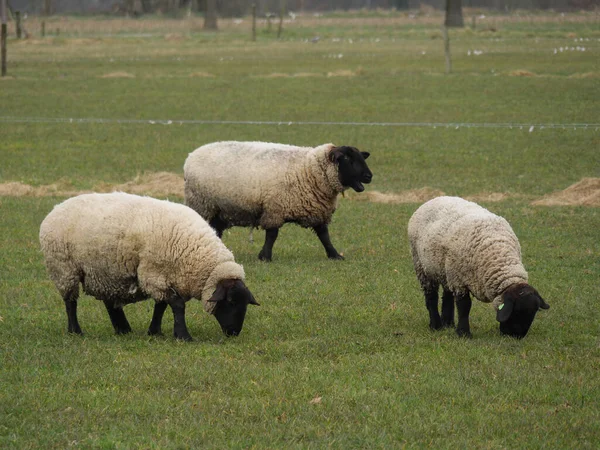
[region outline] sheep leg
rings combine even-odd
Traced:
[[[429,327],[433,330],[438,330],[442,328],[442,321],[439,314],[438,307],[438,291],[437,287],[434,289],[424,289],[426,307],[429,313],[430,319]]]
[[[148,335],[162,335],[161,325],[164,314],[168,305],[164,300],[160,302],[155,302],[152,320],[148,330]]]
[[[442,297],[442,312],[441,319],[443,327],[455,327],[454,316],[454,297],[451,291],[444,289]]]
[[[67,312],[67,318],[68,322],[67,329],[68,333],[83,334],[81,328],[77,319],[77,300],[79,297],[79,280],[75,280],[74,283],[76,283],[65,290],[59,289],[60,292],[65,303],[65,308]]]
[[[458,336],[463,337],[471,338],[472,336],[470,330],[469,319],[469,315],[472,303],[469,293],[464,294],[456,294],[456,303],[458,315],[458,324],[456,330]]]
[[[116,334],[126,334],[132,332],[130,325],[127,320],[122,307],[115,307],[113,303],[105,301],[104,303],[110,318],[112,324],[115,330]]]
[[[77,309],[78,289],[77,285],[76,288],[67,293],[63,298],[65,304],[68,321],[68,332],[81,335],[83,334],[77,318]]]
[[[179,298],[174,300],[170,304],[174,318],[174,338],[186,341],[191,341],[193,340],[187,329],[185,318],[185,302]]]
[[[267,228],[265,236],[265,242],[258,256],[259,260],[268,262],[272,261],[272,249],[275,242],[278,236],[279,228]]]
[[[227,228],[227,222],[226,222],[217,216],[214,216],[209,222],[210,226],[216,231],[218,237],[221,238],[225,229]]]
[[[319,239],[326,251],[328,258],[341,260],[344,259],[342,255],[341,256],[333,246],[331,242],[328,230],[328,226],[326,224],[322,224],[314,227],[313,228]]]

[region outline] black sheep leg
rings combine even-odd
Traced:
[[[104,303],[110,318],[112,324],[115,330],[116,334],[126,334],[132,331],[130,325],[127,320],[123,310],[121,307],[114,307],[114,304],[111,302],[105,302]]]
[[[148,330],[148,335],[162,335],[161,325],[164,314],[168,305],[164,300],[160,302],[155,302],[152,320]]]
[[[331,242],[328,230],[328,226],[326,224],[322,224],[314,227],[313,228],[319,239],[326,251],[328,258],[333,259],[344,259],[342,255],[341,256],[333,246]]]
[[[270,228],[266,229],[265,242],[258,256],[259,260],[265,261],[269,262],[272,261],[272,252],[273,246],[278,236],[279,228]]]
[[[470,338],[472,337],[470,330],[469,319],[469,315],[472,303],[469,293],[468,292],[465,294],[460,294],[456,296],[456,303],[458,315],[458,323],[456,331],[458,336]]]
[[[218,238],[222,238],[223,231],[226,229],[228,224],[217,216],[210,220],[209,224],[216,231]]]
[[[429,313],[430,319],[429,327],[433,330],[438,330],[442,328],[442,322],[439,314],[438,307],[438,288],[437,286],[434,288],[430,288],[424,289],[426,307]]]
[[[81,335],[83,334],[77,318],[77,309],[78,289],[77,285],[76,289],[68,293],[64,297],[64,301],[67,315],[68,319],[68,332]]]
[[[174,300],[170,304],[174,318],[174,338],[186,341],[191,341],[193,340],[187,329],[185,318],[185,302],[179,298]]]
[[[443,327],[455,327],[454,316],[454,297],[451,291],[444,289],[442,297],[442,312],[441,319]]]

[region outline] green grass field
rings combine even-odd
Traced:
[[[600,436],[600,208],[592,206],[534,206],[533,201],[600,174],[600,23],[596,14],[493,16],[478,20],[476,29],[450,30],[454,72],[445,76],[440,14],[412,19],[402,14],[338,14],[300,18],[286,27],[281,41],[260,24],[257,42],[250,42],[248,18],[239,26],[222,19],[219,33],[201,33],[201,20],[55,18],[47,29],[62,28],[59,36],[36,37],[37,22],[29,21],[30,40],[9,40],[9,77],[0,80],[0,189],[0,290],[0,448],[486,448],[598,448]],[[64,196],[15,196],[8,183],[19,182],[37,187],[58,183],[76,191],[123,183],[163,170],[180,176],[187,153],[207,142],[230,139],[274,141],[302,145],[349,144],[372,153],[368,162],[375,176],[367,191],[398,195],[423,187],[453,195],[503,200],[480,202],[509,221],[519,237],[531,283],[552,307],[539,313],[526,339],[519,341],[500,336],[492,307],[475,300],[471,314],[472,340],[459,339],[452,330],[433,333],[410,259],[405,226],[420,202],[384,204],[370,201],[367,193],[343,197],[330,228],[333,243],[347,260],[330,262],[314,234],[291,224],[281,230],[271,265],[257,260],[264,233],[255,231],[252,244],[246,228],[227,231],[223,240],[246,270],[247,283],[261,306],[249,309],[241,336],[228,340],[195,299],[188,303],[187,320],[193,343],[174,341],[171,314],[165,316],[165,338],[147,337],[153,304],[148,300],[125,308],[134,333],[116,337],[102,303],[83,295],[78,313],[85,337],[67,335],[63,302],[45,272],[37,238],[40,222]],[[356,123],[403,123],[417,126],[360,125]],[[224,123],[182,123],[177,121],[215,121]]]

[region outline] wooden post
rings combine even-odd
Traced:
[[[279,25],[277,35],[278,40],[281,37],[283,24],[283,18],[285,11],[285,0],[280,0],[279,20]]]
[[[476,28],[476,17],[474,14],[472,17],[472,26],[471,26],[474,31]]]
[[[442,28],[443,33],[444,47],[446,66],[446,74],[450,74],[452,70],[451,58],[450,49],[450,44],[449,40],[448,27],[445,25],[443,25]]]
[[[41,24],[41,37],[45,37],[45,21],[42,21]]]
[[[0,71],[2,77],[6,76],[7,72],[7,15],[6,0],[0,0],[0,17],[1,21],[0,40],[0,63],[1,67]]]
[[[256,41],[256,5],[254,2],[252,5],[252,41]]]
[[[17,39],[21,39],[22,35],[21,20],[21,16],[20,11],[15,11],[16,34]]]

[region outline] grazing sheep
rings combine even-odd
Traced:
[[[333,246],[329,236],[328,225],[336,208],[338,195],[351,187],[358,193],[364,190],[363,183],[370,183],[373,176],[365,161],[369,156],[369,152],[362,152],[353,147],[326,144],[316,147],[299,147],[273,143],[228,141],[208,144],[197,149],[188,156],[184,166],[185,190],[185,203],[207,220],[221,238],[224,229],[234,226],[260,227],[266,230],[265,244],[259,254],[259,260],[272,261],[272,249],[280,228],[287,222],[292,222],[315,231],[329,258],[334,259],[344,259]]]
[[[469,318],[472,294],[482,302],[492,302],[496,309],[501,333],[520,338],[526,335],[539,308],[548,310],[549,306],[535,289],[527,284],[528,276],[522,264],[519,241],[507,221],[476,204],[457,197],[437,197],[421,205],[409,220],[408,234],[415,271],[423,290],[430,317],[430,328],[435,329],[454,325],[454,300],[458,311],[458,323],[456,331],[459,336],[471,337]],[[438,311],[438,290],[440,283],[443,289],[441,319]]]
[[[77,319],[77,302],[80,282],[84,292],[104,302],[116,333],[121,334],[130,332],[131,328],[122,309],[124,305],[152,297],[156,302],[148,334],[160,334],[162,318],[168,304],[174,314],[174,337],[191,341],[185,322],[185,303],[191,298],[201,299],[206,311],[214,315],[226,335],[238,335],[242,328],[248,304],[258,305],[244,283],[244,271],[210,226],[190,208],[180,204],[123,193],[106,194],[86,194],[71,198],[56,206],[43,221],[40,228],[40,241],[49,275],[63,298],[66,308],[69,332],[83,334]]]

